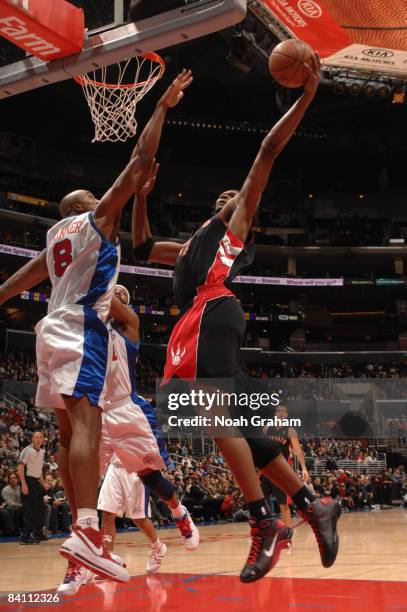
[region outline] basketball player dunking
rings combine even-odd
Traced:
[[[182,315],[172,332],[167,349],[167,360],[164,373],[164,382],[176,377],[186,380],[205,378],[231,379],[235,377],[238,366],[237,360],[245,326],[244,312],[231,290],[231,283],[235,276],[254,260],[254,244],[250,237],[252,222],[275,160],[293,135],[315,95],[319,81],[319,58],[312,56],[313,69],[305,67],[308,73],[304,94],[266,136],[241,191],[229,190],[220,194],[215,207],[216,214],[199,229],[185,245],[172,242],[154,242],[149,226],[145,198],[137,198],[133,210],[133,240],[135,258],[139,260],[175,265],[174,290]],[[315,498],[282,457],[279,445],[265,435],[257,438],[216,438],[216,442],[226,459],[247,500],[250,513],[252,544],[248,559],[241,573],[241,580],[247,583],[261,578],[277,563],[281,549],[286,546],[291,536],[291,530],[279,522],[273,521],[256,476],[255,466],[289,494],[316,534],[323,565],[327,567],[333,564],[337,555],[339,541],[336,529],[340,508],[334,503],[321,502]]]
[[[178,103],[192,80],[190,71],[183,71],[164,94],[138,142],[128,165],[114,184],[98,202],[90,192],[82,190],[76,191],[64,197],[60,204],[62,220],[49,230],[47,237],[47,247],[36,260],[30,262],[8,280],[0,289],[0,303],[19,293],[23,287],[30,287],[50,276],[52,291],[47,315],[37,326],[37,360],[39,381],[37,391],[37,405],[55,410],[60,430],[59,465],[75,523],[70,537],[60,546],[60,553],[72,562],[82,565],[101,576],[121,581],[129,580],[127,570],[108,553],[99,532],[96,507],[99,478],[99,449],[101,426],[101,412],[98,406],[105,378],[108,353],[108,332],[105,324],[118,274],[120,257],[117,235],[121,212],[130,196],[140,189],[151,170],[158,147],[167,110]]]

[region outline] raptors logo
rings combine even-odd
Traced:
[[[172,364],[174,366],[178,366],[181,362],[181,361],[185,354],[186,350],[185,348],[184,348],[181,353],[181,348],[179,343],[178,347],[174,353],[174,348],[171,348]]]

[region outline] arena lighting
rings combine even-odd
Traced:
[[[352,81],[349,87],[349,91],[351,95],[356,96],[360,95],[363,85],[364,84],[359,81]]]
[[[334,89],[335,93],[339,95],[344,95],[346,92],[347,94],[347,82],[345,81],[337,81],[335,84]]]
[[[395,104],[404,104],[406,96],[406,92],[404,88],[402,90],[398,90],[394,91],[393,96],[393,100],[391,101]]]
[[[205,119],[192,118],[180,119],[167,119],[165,124],[176,127],[184,127],[196,129],[212,129],[237,132],[249,134],[265,134],[269,132],[270,126],[266,125],[253,124],[246,121],[240,122],[234,122],[212,123]],[[328,138],[328,134],[321,129],[318,128],[311,130],[301,127],[295,132],[295,136],[298,137],[317,140],[325,140]]]
[[[390,96],[392,92],[392,87],[389,85],[383,84],[379,86],[377,90],[379,96],[384,99],[390,97]]]
[[[376,89],[373,83],[367,83],[363,88],[363,92],[367,97],[371,97],[375,95],[376,93]]]

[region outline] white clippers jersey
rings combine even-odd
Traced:
[[[104,389],[102,393],[100,404],[103,409],[109,409],[109,404],[113,404],[123,399],[136,395],[136,369],[140,342],[132,342],[128,339],[117,329],[109,322],[107,325],[109,332],[109,352],[110,358],[106,375]]]
[[[80,215],[65,218],[52,227],[47,234],[47,265],[52,286],[52,292],[48,307],[48,314],[61,308],[78,305],[87,306],[94,308],[102,320],[106,321],[109,311],[114,288],[118,277],[120,261],[120,244],[113,245],[108,239],[104,237],[94,224],[92,212],[87,212]]]

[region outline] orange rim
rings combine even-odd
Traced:
[[[166,64],[163,58],[159,55],[153,52],[148,52],[136,56],[153,61],[160,65],[160,69],[158,74],[145,81],[141,82],[126,84],[110,84],[93,80],[86,75],[79,75],[73,78],[75,81],[82,86],[88,84],[102,88],[113,89],[121,88],[126,89],[132,88],[134,89],[142,87],[152,82],[159,80],[163,75],[166,68]]]

